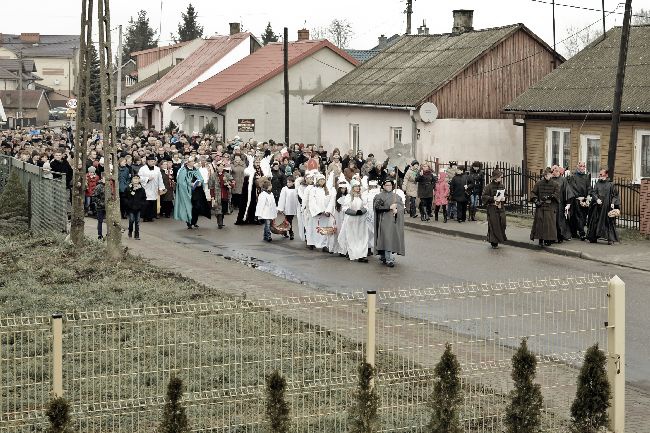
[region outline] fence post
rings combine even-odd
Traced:
[[[610,425],[610,430],[614,433],[624,433],[625,419],[625,284],[618,276],[614,276],[608,283],[608,314],[607,333],[608,339],[607,343],[608,349],[608,379],[612,393],[612,399],[609,411]]]
[[[54,313],[52,316],[52,325],[53,347],[52,349],[53,357],[52,387],[53,397],[61,397],[63,393],[62,366],[62,357],[63,353],[62,348],[62,313]]]
[[[367,316],[368,320],[366,350],[366,362],[374,367],[375,365],[375,353],[376,349],[375,347],[376,325],[376,290],[367,290]]]

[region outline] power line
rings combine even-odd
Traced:
[[[602,12],[604,9],[584,7],[576,5],[566,4],[555,3],[555,6],[565,7],[570,8],[589,11],[598,12]],[[529,1],[551,5],[554,3],[544,0],[531,0]],[[616,10],[612,11],[604,11],[610,14],[624,15],[624,12],[618,12]],[[634,15],[633,13],[632,17],[647,18],[647,15]],[[622,5],[619,3],[616,8],[617,9]]]

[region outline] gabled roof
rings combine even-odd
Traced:
[[[39,35],[39,41],[37,44],[20,40],[20,35],[8,34],[0,34],[0,46],[6,48],[17,54],[21,49],[25,58],[43,57],[66,58],[72,58],[74,54],[78,51],[80,42],[80,35]]]
[[[270,43],[248,56],[171,101],[172,105],[182,105],[208,107],[214,110],[218,109],[279,74],[283,71],[283,43]],[[353,57],[326,40],[308,40],[289,43],[288,55],[290,67],[322,49],[330,49],[354,65],[359,64]]]
[[[23,90],[22,95],[23,109],[37,109],[39,103],[44,96],[44,90]],[[6,109],[11,108],[18,108],[19,102],[19,90],[0,90],[0,99],[3,105]]]
[[[160,79],[157,73],[130,86],[123,86],[122,95],[124,98],[152,84],[161,79],[171,71],[175,67],[176,66],[172,65],[160,71]]]
[[[8,70],[12,72],[18,72],[20,63],[19,59],[0,59],[0,67]],[[23,59],[23,73],[35,72],[37,71],[34,60],[30,59]]]
[[[457,35],[453,34],[425,35],[406,35],[399,38],[396,43],[339,80],[311,100],[314,104],[355,104],[400,107],[416,107],[426,100],[430,95],[442,87],[504,40],[520,30],[525,31],[552,53],[552,49],[521,23],[508,26],[468,32]]]
[[[362,63],[367,61],[374,57],[382,51],[396,43],[399,40],[400,36],[398,33],[385,40],[385,41],[370,49],[365,50],[351,49],[345,49],[349,54],[357,60]]]
[[[130,53],[130,57],[135,57],[139,55],[146,54],[154,52],[174,50],[179,48],[187,44],[192,41],[184,41],[186,42],[181,42],[170,45],[150,48],[148,49],[137,51]]]
[[[617,27],[608,31],[604,40],[600,38],[591,44],[527,90],[504,109],[508,112],[612,113],[622,28]],[[650,113],[650,25],[631,27],[622,106],[622,112],[630,114]]]
[[[245,40],[252,35],[246,32],[244,33],[239,33],[229,36],[216,36],[205,40],[203,44],[177,65],[164,77],[142,95],[134,102],[141,103],[162,103],[173,97],[173,96],[195,80]]]

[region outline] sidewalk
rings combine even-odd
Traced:
[[[650,241],[644,240],[626,240],[611,246],[602,241],[595,244],[574,239],[573,240],[543,248],[545,252],[579,258],[592,261],[609,264],[650,272]],[[412,228],[448,235],[478,240],[485,241],[487,233],[487,224],[484,213],[478,212],[477,217],[481,221],[460,223],[454,220],[450,220],[446,223],[442,223],[442,215],[437,223],[432,219],[427,222],[422,222],[419,217],[411,218],[405,214],[405,226]],[[530,228],[508,224],[506,232],[508,240],[502,247],[515,247],[536,250],[541,250],[536,241],[530,241]]]

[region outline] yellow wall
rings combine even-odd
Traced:
[[[36,74],[37,75],[44,79],[38,82],[38,83],[52,88],[57,91],[67,95],[69,90],[71,94],[74,93],[76,69],[75,59],[57,58],[33,58],[37,69]],[[63,75],[44,75],[44,69],[62,69]]]
[[[611,121],[551,120],[538,120],[526,119],[527,158],[528,169],[537,172],[546,166],[546,159],[547,127],[571,129],[571,170],[573,170],[579,159],[580,135],[601,135],[601,167],[607,167],[608,152]],[[634,149],[635,134],[637,129],[650,130],[650,121],[624,122],[620,124],[615,172],[615,176],[631,179],[633,175],[633,167],[635,154]]]

